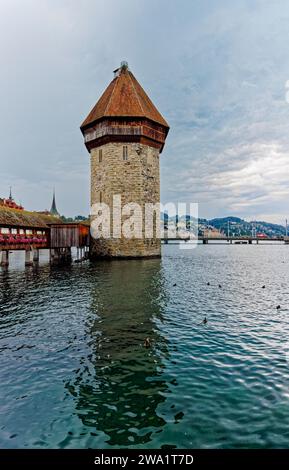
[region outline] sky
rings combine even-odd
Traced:
[[[170,125],[170,130],[161,159],[161,202],[199,202],[199,216],[209,218],[233,215],[250,220],[255,219],[282,223],[289,214],[288,200],[289,190],[289,3],[281,0],[153,0],[0,0],[0,197],[7,196],[11,184],[14,198],[30,210],[50,209],[54,185],[59,213],[69,216],[89,214],[89,154],[85,148],[79,126],[113,77],[112,71],[125,59],[131,70]]]

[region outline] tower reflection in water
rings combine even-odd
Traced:
[[[162,306],[165,300],[162,296],[161,260],[132,260],[124,261],[100,262],[91,273],[94,278],[91,283],[91,310],[88,323],[88,339],[91,352],[89,364],[80,368],[75,379],[66,386],[76,400],[76,410],[84,425],[94,428],[96,435],[102,430],[108,437],[106,441],[108,445],[123,446],[149,443],[153,433],[160,432],[166,421],[158,414],[158,405],[165,401],[167,386],[162,371],[164,367],[162,360],[168,356],[166,343],[157,326],[162,320]],[[146,348],[143,343],[148,336],[152,347]]]

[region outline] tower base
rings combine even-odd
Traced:
[[[98,240],[91,239],[90,248],[90,259],[97,259],[103,258],[110,259],[118,259],[155,258],[161,258],[161,240],[157,239],[119,239],[96,239]]]

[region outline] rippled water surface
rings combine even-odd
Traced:
[[[182,251],[176,246],[164,246],[162,260],[142,260],[73,264],[69,267],[55,268],[49,266],[44,256],[38,268],[24,268],[22,255],[13,255],[10,267],[0,271],[0,448],[38,448],[175,447],[184,448],[289,447],[289,365],[285,357],[289,349],[289,247],[281,245],[235,246],[210,245]],[[153,347],[146,349],[143,344],[146,337],[150,338]],[[209,323],[201,324],[205,315]]]

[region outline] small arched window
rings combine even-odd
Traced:
[[[99,163],[103,162],[102,161],[102,149],[99,149]]]

